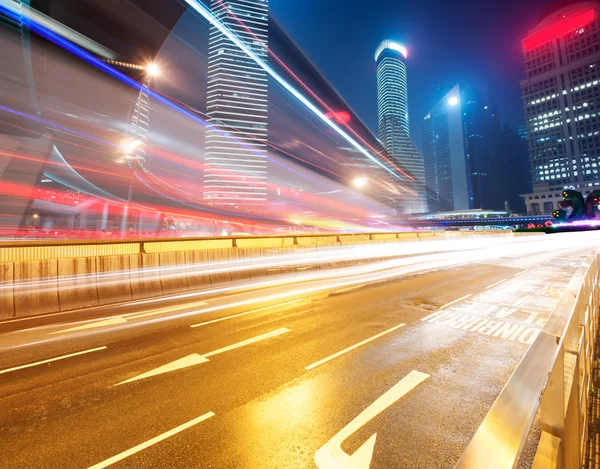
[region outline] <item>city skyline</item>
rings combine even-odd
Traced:
[[[518,5],[519,15],[512,14],[516,6],[513,2],[494,0],[482,3],[475,0],[425,3],[412,1],[400,3],[390,0],[382,0],[375,9],[357,0],[344,1],[332,0],[326,4],[317,0],[306,0],[300,5],[284,0],[270,0],[271,12],[293,35],[298,43],[342,94],[371,129],[377,131],[377,110],[371,106],[376,97],[376,87],[371,78],[375,69],[369,59],[373,49],[385,38],[405,44],[408,50],[411,65],[408,71],[408,81],[412,83],[409,95],[411,134],[418,148],[422,148],[420,137],[421,120],[449,88],[458,83],[469,83],[480,94],[504,98],[494,105],[501,120],[516,128],[524,123],[524,118],[519,81],[525,77],[521,57],[521,40],[542,17],[569,1],[553,0],[538,0]],[[346,28],[357,31],[351,38],[352,47],[338,48],[324,38],[325,34],[343,37]],[[314,33],[308,34],[296,25],[308,18],[315,24]],[[334,13],[343,7],[350,11],[342,23]],[[451,21],[457,10],[465,16],[459,21]],[[344,72],[349,65],[354,71],[351,76]],[[466,21],[470,28],[462,27]]]

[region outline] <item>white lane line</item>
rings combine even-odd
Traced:
[[[452,305],[470,297],[474,295],[473,294],[469,294],[462,297],[448,303],[440,307],[438,310],[442,310],[447,308]]]
[[[99,347],[70,354],[40,361],[3,370],[0,370],[0,374],[3,374],[11,372],[44,364],[65,359],[77,356],[94,352],[107,349],[106,345],[101,347]]]
[[[156,315],[163,314],[167,315],[164,310],[160,309],[156,311],[152,311],[144,313],[130,315],[126,316],[127,320],[136,319],[153,316]],[[196,306],[204,306],[208,304],[209,303],[203,302],[198,302],[193,305]]]
[[[367,284],[363,284],[355,286],[354,286],[342,289],[335,291],[335,293],[341,293],[348,292],[359,289],[365,286]]]
[[[484,290],[487,290],[503,283],[507,281],[508,279],[507,280],[506,278],[499,281],[485,287]]]
[[[526,273],[530,271],[529,270],[530,269],[525,270],[514,275],[513,277],[517,277]]]
[[[205,358],[209,357],[232,350],[277,336],[290,332],[292,330],[285,328],[280,328],[280,329],[245,340],[232,345],[221,348],[203,355]]]
[[[103,320],[96,320],[93,322],[87,324],[66,329],[50,333],[50,335],[79,331],[88,330],[90,329],[106,327],[114,325],[118,325],[127,323],[127,320],[121,317],[114,318]]]
[[[366,344],[381,337],[394,331],[406,325],[407,324],[402,323],[378,334],[362,341],[354,345],[334,354],[327,357],[304,368],[307,370],[311,370],[321,365],[342,355]]]
[[[227,320],[255,313],[274,308],[280,307],[299,302],[304,301],[304,299],[298,299],[278,304],[257,309],[250,311],[229,316],[221,318],[200,323],[189,326],[193,328],[204,326],[210,324],[216,323]]]
[[[214,412],[209,412],[201,416],[149,440],[121,453],[106,460],[90,467],[87,469],[102,469],[112,465],[155,444],[164,440],[204,421],[214,416]]]
[[[209,357],[229,351],[290,332],[288,328],[281,328],[276,330],[221,348],[203,355],[197,354],[192,354],[136,376],[113,385],[118,386],[155,376],[208,362],[211,361],[207,358]]]

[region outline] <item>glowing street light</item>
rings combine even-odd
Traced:
[[[159,75],[160,73],[160,68],[156,63],[152,62],[153,63],[149,63],[146,67],[146,73],[151,77],[155,77]]]
[[[360,189],[365,187],[368,183],[368,179],[366,176],[362,176],[355,179],[354,178],[353,185],[356,187]]]
[[[133,153],[136,149],[140,147],[144,143],[140,140],[135,139],[137,140],[126,140],[126,141],[122,143],[121,147],[123,151],[126,155],[129,155]]]

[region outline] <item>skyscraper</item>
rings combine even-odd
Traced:
[[[427,209],[425,198],[425,184],[423,158],[418,150],[410,139],[406,65],[407,51],[406,47],[394,41],[384,40],[376,50],[378,101],[379,127],[380,137],[393,163],[411,176],[412,180],[408,179],[404,182],[397,181],[401,187],[402,195],[394,206],[402,213],[424,213]]]
[[[597,2],[588,1],[576,3],[550,14],[537,25],[522,42],[526,77],[521,83],[524,103],[533,192],[523,195],[529,214],[548,214],[557,208],[563,189],[572,187],[586,193],[598,185],[600,174],[600,89],[600,27]]]
[[[473,209],[473,200],[472,177],[469,159],[468,146],[468,141],[465,137],[465,127],[463,123],[463,106],[460,87],[458,83],[432,110],[424,119],[422,126],[423,155],[425,162],[425,176],[428,193],[428,202],[430,211],[448,211]]]
[[[215,27],[211,25],[209,40],[209,61],[207,81],[207,107],[208,123],[215,127],[207,128],[204,169],[204,199],[211,204],[228,205],[258,209],[266,204],[267,194],[267,160],[268,80],[266,72],[250,57]],[[268,61],[268,0],[211,0],[211,11],[220,21],[243,41],[261,60]]]

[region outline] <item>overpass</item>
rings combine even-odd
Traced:
[[[551,216],[542,215],[538,216],[518,216],[490,217],[484,218],[480,217],[468,218],[446,219],[435,219],[437,218],[398,220],[393,223],[402,226],[429,228],[434,227],[444,228],[457,227],[492,226],[513,227],[526,227],[531,224],[538,225],[543,225],[547,222],[552,220]]]

